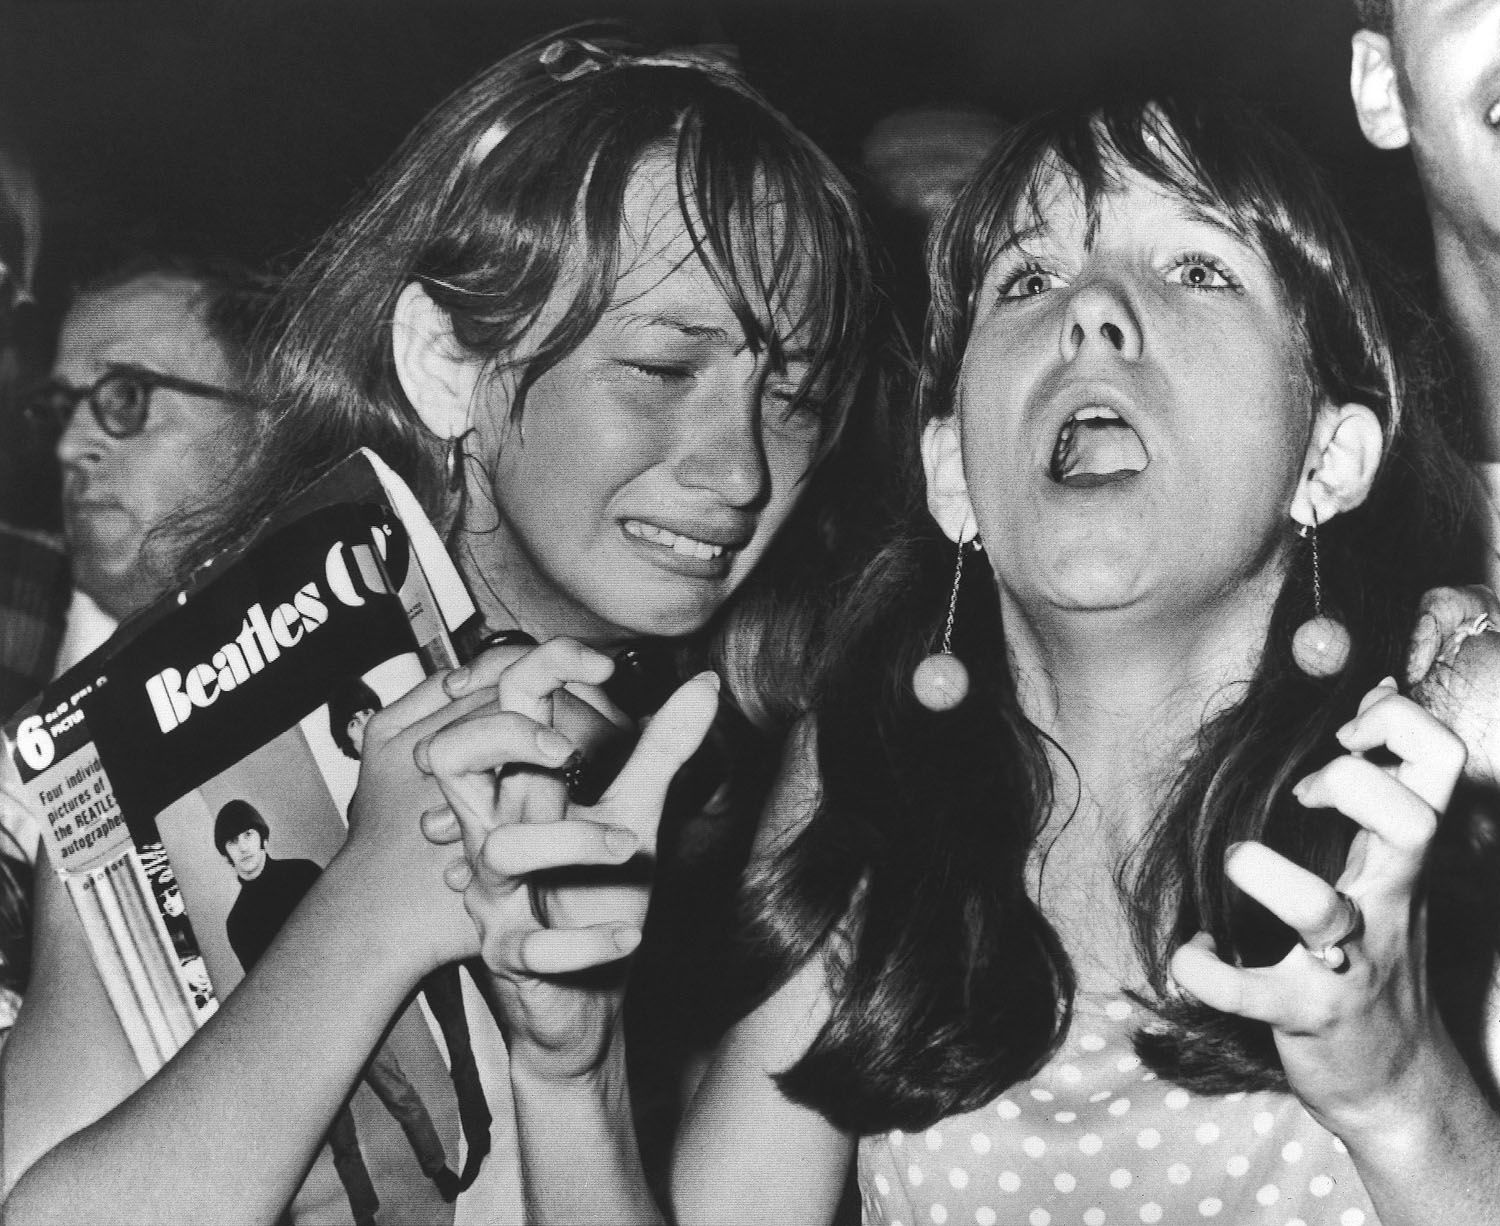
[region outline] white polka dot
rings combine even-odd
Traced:
[[[1238,1155],[1231,1158],[1226,1165],[1226,1171],[1233,1179],[1242,1177],[1247,1173],[1250,1164],[1247,1158],[1242,1155]]]
[[[1039,1207],[1032,1210],[1028,1218],[1029,1226],[1050,1226],[1052,1220],[1049,1211]]]
[[[970,1146],[975,1153],[980,1155],[988,1153],[992,1147],[992,1139],[985,1133],[973,1133],[970,1138]]]
[[[936,1151],[940,1149],[945,1141],[943,1135],[938,1129],[929,1129],[925,1135],[925,1140],[928,1150],[932,1151]]]
[[[1079,1045],[1084,1051],[1095,1052],[1102,1050],[1106,1045],[1105,1039],[1097,1034],[1089,1033],[1083,1035],[1079,1040]]]
[[[1058,1066],[1057,1075],[1061,1081],[1071,1084],[1076,1084],[1082,1079],[1083,1073],[1076,1064],[1066,1063]]]
[[[1124,1168],[1118,1168],[1110,1173],[1109,1180],[1111,1186],[1117,1189],[1123,1189],[1129,1186],[1133,1180],[1132,1174]]]
[[[1195,1129],[1194,1137],[1201,1144],[1211,1144],[1217,1141],[1221,1135],[1219,1125],[1210,1121],[1201,1124]]]
[[[1001,1099],[996,1106],[996,1112],[1003,1119],[1016,1119],[1021,1113],[1019,1105],[1007,1099]]]
[[[1034,1159],[1039,1159],[1046,1151],[1046,1143],[1038,1136],[1028,1136],[1022,1142],[1022,1150],[1028,1156]]]
[[[1060,1172],[1054,1177],[1053,1184],[1059,1193],[1069,1194],[1076,1188],[1077,1180],[1070,1172]]]
[[[1365,1214],[1359,1208],[1351,1208],[1341,1214],[1339,1220],[1340,1226],[1363,1226],[1366,1220]]]
[[[1085,1226],[1104,1226],[1106,1220],[1106,1216],[1103,1209],[1096,1207],[1092,1207],[1085,1211],[1083,1219]]]
[[[915,1187],[921,1186],[924,1180],[924,1174],[919,1166],[914,1163],[908,1167],[908,1183]]]
[[[1129,1111],[1130,1107],[1130,1100],[1126,1098],[1119,1098],[1112,1102],[1107,1109],[1110,1114],[1117,1117],[1122,1115]]]
[[[1182,1163],[1174,1163],[1167,1170],[1168,1181],[1174,1185],[1181,1186],[1190,1181],[1191,1177],[1190,1167]]]
[[[1159,1223],[1163,1217],[1163,1208],[1155,1202],[1147,1202],[1141,1206],[1139,1213],[1140,1220],[1144,1223]]]
[[[977,1226],[994,1226],[997,1220],[997,1216],[994,1210],[987,1206],[982,1206],[975,1210],[974,1216]]]
[[[890,1184],[886,1177],[882,1174],[877,1174],[874,1181],[876,1189],[880,1195],[885,1196],[889,1195],[891,1190]]]
[[[1061,1111],[1054,1114],[1054,1119],[1057,1123],[1064,1124],[1071,1124],[1077,1121],[1077,1112],[1069,1111]]]
[[[961,1168],[954,1168],[949,1171],[948,1180],[951,1186],[957,1190],[961,1190],[968,1186],[969,1180],[969,1176],[967,1171]]]
[[[1091,1103],[1096,1103],[1104,1101],[1112,1096],[1112,1091],[1105,1089],[1096,1092],[1090,1096],[1088,1101]]]
[[[937,1226],[943,1226],[947,1221],[948,1215],[946,1207],[940,1203],[935,1203],[930,1207],[929,1214],[932,1222]]]
[[[1218,1197],[1208,1197],[1201,1201],[1198,1206],[1199,1216],[1208,1217],[1213,1217],[1222,1211],[1223,1203]]]
[[[1276,1203],[1280,1198],[1280,1190],[1275,1184],[1267,1184],[1258,1189],[1255,1195],[1257,1202],[1263,1206],[1269,1206]]]
[[[1019,1189],[1021,1182],[1019,1177],[1014,1171],[1004,1171],[996,1178],[999,1189],[1007,1193],[1014,1193]]]
[[[1274,1126],[1275,1120],[1273,1114],[1267,1111],[1257,1112],[1253,1119],[1252,1126],[1256,1134],[1263,1136],[1268,1134]]]
[[[1081,1152],[1087,1155],[1097,1154],[1103,1147],[1102,1139],[1096,1134],[1089,1133],[1081,1137],[1078,1142],[1078,1147]]]
[[[1031,1097],[1038,1102],[1049,1102],[1053,1100],[1055,1096],[1052,1092],[1042,1088],[1033,1088],[1030,1092]]]
[[[1281,1158],[1288,1163],[1295,1163],[1301,1160],[1304,1155],[1304,1149],[1300,1142],[1290,1141],[1281,1149]]]
[[[1173,1089],[1166,1094],[1163,1101],[1166,1107],[1173,1110],[1180,1110],[1187,1106],[1190,1100],[1190,1096],[1187,1091],[1179,1087]]]
[[[1116,1062],[1116,1069],[1120,1072],[1129,1072],[1141,1066],[1141,1059],[1132,1053],[1121,1057]]]
[[[1106,1005],[1105,1012],[1108,1017],[1115,1020],[1120,1020],[1130,1016],[1131,1008],[1127,1002],[1120,1000],[1113,1000]]]
[[[1325,1174],[1320,1174],[1312,1179],[1309,1184],[1309,1190],[1313,1196],[1321,1198],[1330,1194],[1335,1186],[1333,1179]]]
[[[1155,1129],[1148,1128],[1141,1131],[1137,1137],[1137,1144],[1140,1149],[1151,1150],[1159,1146],[1162,1140],[1160,1132]]]

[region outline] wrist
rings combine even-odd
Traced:
[[[346,843],[330,862],[317,886],[325,923],[342,935],[344,947],[362,970],[409,990],[426,974],[449,961],[456,960],[474,951],[461,948],[450,954],[434,936],[437,925],[423,923],[419,911],[404,905],[386,877],[389,866],[370,862],[357,846]]]

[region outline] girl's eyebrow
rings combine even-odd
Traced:
[[[742,352],[747,346],[743,336],[736,338],[735,334],[721,326],[696,322],[668,313],[639,314],[625,313],[616,317],[621,325],[630,326],[669,328],[687,338],[732,346],[735,353]],[[787,364],[813,361],[816,353],[815,348],[807,344],[794,347],[783,347],[781,360]]]
[[[692,338],[727,342],[731,339],[729,331],[721,326],[699,322],[668,313],[639,314],[635,313],[623,313],[616,317],[621,325],[648,327],[665,327]]]
[[[1012,232],[996,250],[994,255],[998,256],[1026,245],[1035,239],[1043,236],[1049,232],[1050,228],[1045,222],[1038,220],[1030,225]]]

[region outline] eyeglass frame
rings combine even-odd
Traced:
[[[79,389],[53,376],[31,386],[23,396],[23,411],[30,420],[58,424],[64,431],[75,415],[79,403],[86,401],[95,420],[103,432],[112,439],[123,440],[135,437],[143,432],[149,418],[151,395],[157,390],[163,389],[240,406],[249,405],[253,399],[246,394],[203,382],[167,374],[129,363],[112,365],[90,385]],[[143,388],[140,418],[134,425],[122,429],[107,419],[98,399],[99,389],[112,381],[131,380]],[[63,399],[67,401],[65,414],[58,410]]]

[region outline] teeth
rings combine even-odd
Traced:
[[[663,528],[632,520],[624,523],[625,531],[634,536],[670,548],[674,552],[684,556],[705,560],[716,559],[725,553],[724,547],[677,534]]]
[[[1075,411],[1059,430],[1049,465],[1049,474],[1052,480],[1061,484],[1091,486],[1128,476],[1143,470],[1149,461],[1139,438],[1121,415],[1108,406],[1090,405]]]

